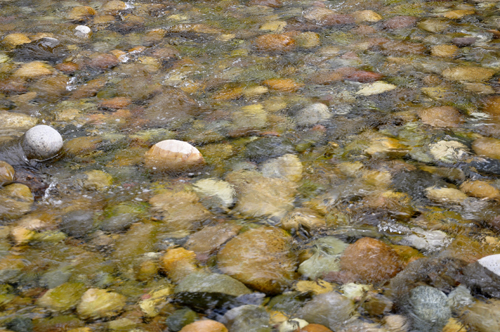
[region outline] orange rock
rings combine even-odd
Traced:
[[[169,249],[161,259],[161,265],[163,269],[171,280],[175,282],[178,282],[191,273],[199,271],[200,269],[197,264],[196,255],[193,251],[189,251],[181,247],[177,248]]]
[[[344,252],[340,260],[341,270],[352,274],[361,282],[375,283],[389,279],[396,275],[402,268],[402,261],[395,251],[390,247],[379,240],[371,238],[363,238],[348,246]]]
[[[183,327],[180,331],[181,332],[226,332],[228,331],[226,327],[222,324],[218,322],[211,320],[206,319],[208,320],[201,320],[187,325]]]
[[[492,115],[500,115],[500,96],[493,96],[486,99],[484,104],[483,111]]]
[[[244,89],[243,87],[239,86],[235,87],[225,87],[215,93],[212,97],[213,99],[218,100],[230,100],[239,98],[243,95]]]
[[[132,103],[132,99],[125,97],[117,97],[113,98],[104,100],[100,103],[100,107],[102,108],[109,109],[117,109],[124,108],[128,106]]]
[[[276,90],[286,92],[294,92],[303,87],[303,84],[300,84],[296,82],[292,79],[270,79],[264,81],[263,84],[274,90]]]
[[[285,52],[293,50],[295,47],[295,41],[292,37],[282,34],[268,34],[257,37],[253,43],[257,49],[261,51],[278,52]]]
[[[422,120],[423,123],[436,127],[458,127],[464,120],[460,112],[456,108],[449,106],[444,106],[440,107],[435,107],[419,111],[418,114]]]
[[[300,332],[331,332],[333,331],[323,325],[317,324],[309,324],[300,330]]]
[[[25,85],[25,81],[22,79],[6,79],[0,81],[0,92],[8,94],[17,94],[24,93],[28,91]]]
[[[475,140],[472,144],[472,148],[474,152],[478,155],[496,159],[500,159],[500,140],[493,138],[487,137],[483,137]]]

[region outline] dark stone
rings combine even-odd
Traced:
[[[46,37],[37,40],[30,43],[23,44],[18,46],[12,51],[12,55],[16,61],[30,62],[35,60],[48,61],[52,63],[60,62],[61,61],[68,56],[69,52],[66,47],[61,44],[57,39],[53,38]]]
[[[16,332],[32,332],[33,330],[33,323],[31,319],[18,317],[19,318],[15,318],[8,323],[6,325],[8,329],[13,331]]]
[[[459,47],[464,47],[473,45],[476,41],[476,38],[474,37],[461,37],[457,38],[452,39],[452,43]]]
[[[194,322],[194,321],[198,320],[198,315],[192,310],[188,308],[177,310],[166,319],[166,323],[168,330],[173,332],[180,331],[184,326]]]
[[[261,162],[267,159],[279,157],[286,154],[295,152],[292,143],[285,138],[279,137],[263,137],[251,142],[248,145],[247,143],[245,156],[255,162]]]
[[[85,236],[92,231],[93,227],[94,219],[94,212],[90,210],[75,210],[77,211],[72,211],[66,214],[62,217],[62,221],[59,226],[62,231],[69,235],[77,238]]]
[[[491,255],[493,256],[488,256],[468,265],[464,270],[464,282],[471,290],[473,294],[480,294],[491,297],[500,298],[500,276],[493,271],[484,266],[484,259],[487,258],[489,259],[496,258],[496,264],[500,266],[500,255]]]

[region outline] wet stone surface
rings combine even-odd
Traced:
[[[5,1],[0,7],[0,331],[147,331],[294,331],[437,331],[499,331],[500,177],[500,21],[498,1],[305,0],[147,1]]]

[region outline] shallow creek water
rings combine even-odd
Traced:
[[[351,1],[233,0],[211,1],[5,1],[0,1],[0,159],[12,165],[0,163],[0,331],[300,331],[500,331],[500,201],[500,8],[497,1]],[[144,155],[155,143],[170,139],[185,141],[197,148],[205,159],[204,167],[177,173],[161,173],[145,166]],[[50,125],[62,134],[65,146],[57,158],[41,163],[26,161],[16,140],[37,123]]]

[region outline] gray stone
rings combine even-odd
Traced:
[[[46,160],[54,157],[61,149],[63,145],[63,139],[58,131],[49,126],[43,125],[37,125],[26,132],[21,144],[28,159]]]
[[[225,325],[230,332],[268,332],[272,331],[269,314],[263,307],[254,305],[243,305],[230,310],[224,315],[220,322]]]
[[[476,262],[468,265],[464,270],[464,283],[473,290],[492,297],[500,298],[500,254],[484,257]]]
[[[447,297],[444,293],[437,289],[429,286],[418,286],[411,291],[409,301],[409,309],[413,322],[412,326],[415,331],[426,332],[441,332],[451,316],[451,310],[448,305],[447,301]]]
[[[316,295],[312,300],[305,305],[298,311],[296,316],[303,319],[312,324],[318,324],[323,325],[331,329],[336,331],[348,322],[354,317],[355,309],[354,302],[339,293],[333,292]]]
[[[297,124],[300,126],[308,126],[317,124],[327,120],[331,118],[332,114],[329,109],[327,105],[320,103],[315,103],[304,108],[299,111],[296,117]]]

